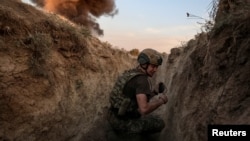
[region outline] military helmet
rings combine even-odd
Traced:
[[[145,64],[149,64],[158,65],[158,66],[162,64],[162,58],[160,53],[153,49],[148,49],[150,48],[146,49],[145,49],[142,51],[141,52],[138,56],[137,60],[141,65]]]

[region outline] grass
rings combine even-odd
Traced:
[[[33,35],[30,35],[27,39],[30,43],[29,48],[33,51],[32,55],[30,59],[29,66],[30,64],[31,71],[34,76],[47,76],[45,65],[48,58],[50,54],[50,48],[52,44],[52,39],[50,36],[50,35],[42,33],[37,33]]]

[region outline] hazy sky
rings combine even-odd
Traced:
[[[96,20],[100,25],[100,26],[104,31],[104,36],[98,37],[100,40],[108,42],[115,47],[119,48],[123,48],[129,50],[136,48],[140,50],[147,48],[153,48],[161,52],[165,52],[169,53],[171,48],[180,46],[184,43],[193,38],[196,34],[201,32],[201,25],[196,22],[204,23],[205,21],[203,19],[195,18],[187,18],[186,13],[188,12],[191,14],[202,17],[207,19],[210,6],[211,0],[115,0],[116,6],[118,10],[118,14],[113,17],[103,16]],[[22,0],[27,2],[28,0]]]

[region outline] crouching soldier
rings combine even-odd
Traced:
[[[167,103],[168,99],[166,95],[160,94],[157,93],[161,93],[165,90],[165,86],[163,83],[159,83],[158,88],[152,91],[151,81],[147,77],[152,77],[162,63],[162,59],[161,54],[156,51],[152,49],[144,49],[138,56],[137,60],[139,64],[136,68],[127,70],[119,77],[114,86],[109,98],[110,102],[109,116],[108,119],[109,122],[114,131],[118,133],[130,135],[134,134],[138,134],[142,135],[149,134],[158,133],[164,128],[165,124],[163,120],[157,116],[149,114],[162,105]],[[152,97],[156,96],[157,95],[158,99],[151,100]]]

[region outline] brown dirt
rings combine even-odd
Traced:
[[[105,114],[108,103],[108,95],[117,76],[125,69],[135,65],[135,57],[126,51],[113,48],[111,44],[100,41],[91,35],[88,29],[77,26],[70,22],[55,15],[25,4],[12,0],[0,0],[0,7],[0,127],[0,140],[20,140],[39,141],[50,140],[54,141],[61,140],[89,140],[107,140],[107,132],[110,130],[105,119]],[[157,82],[162,81],[166,83],[168,89],[167,94],[169,98],[169,103],[155,112],[163,117],[167,125],[160,135],[162,140],[198,141],[206,140],[208,124],[250,124],[250,110],[249,106],[250,100],[250,76],[249,19],[249,1],[239,0],[220,3],[218,13],[214,27],[209,33],[198,34],[195,39],[189,41],[186,46],[172,49],[170,54],[164,54],[164,61],[157,74],[153,79]]]

